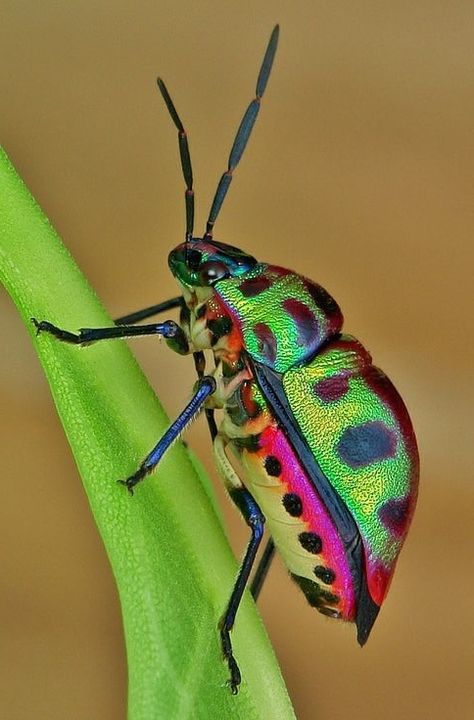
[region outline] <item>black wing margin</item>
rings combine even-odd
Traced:
[[[318,493],[335,523],[344,545],[353,580],[356,599],[356,614],[357,638],[360,645],[365,645],[380,608],[373,600],[368,590],[365,566],[363,543],[357,526],[350,512],[337,492],[323,473],[303,435],[286,397],[280,374],[247,356],[247,360],[253,371],[254,376],[273,414]]]

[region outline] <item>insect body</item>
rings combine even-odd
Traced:
[[[163,334],[171,348],[181,354],[193,353],[199,377],[192,400],[134,474],[123,482],[130,490],[147,475],[200,409],[205,409],[213,437],[216,463],[228,490],[251,529],[251,538],[230,600],[220,624],[221,643],[230,671],[230,688],[236,693],[242,677],[232,652],[230,632],[262,538],[265,519],[272,539],[257,572],[252,591],[256,597],[275,543],[290,572],[312,606],[327,616],[356,623],[359,644],[365,644],[384,598],[417,500],[418,458],[414,434],[405,406],[389,379],[372,364],[371,357],[356,339],[342,333],[343,316],[336,302],[321,286],[287,269],[258,261],[243,251],[213,239],[213,226],[255,121],[276,50],[279,27],[274,28],[257,82],[256,96],[245,113],[231,151],[228,169],[220,179],[203,238],[193,237],[194,202],[193,181],[187,136],[163,81],[158,83],[178,133],[181,160],[186,186],[186,240],[170,253],[169,266],[183,293],[179,297],[118,320],[114,328],[81,330],[77,335],[58,328],[46,321],[36,322],[38,331],[48,331],[63,341],[84,344],[108,338],[150,334]],[[180,307],[180,320],[136,326],[135,322],[172,307]],[[213,352],[215,368],[206,374],[204,351]],[[215,409],[222,411],[222,421],[217,428],[213,414]],[[225,452],[231,450],[236,467]]]

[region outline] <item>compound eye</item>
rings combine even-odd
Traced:
[[[224,263],[217,261],[210,261],[203,264],[200,269],[199,276],[203,285],[212,285],[217,281],[230,276],[229,270]]]
[[[202,253],[195,249],[190,249],[186,248],[185,260],[187,265],[190,270],[194,271],[199,269],[201,263],[202,257]]]

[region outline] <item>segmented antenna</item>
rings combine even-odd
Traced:
[[[186,185],[185,196],[186,218],[186,243],[192,239],[194,223],[194,197],[192,168],[187,135],[166,87],[162,79],[158,78],[157,83],[170,115],[178,131],[178,137],[180,156],[183,175]]]
[[[261,100],[265,91],[271,70],[278,43],[279,25],[276,25],[271,34],[258,76],[256,87],[256,96],[249,105],[238,128],[230,154],[228,162],[228,168],[221,177],[214,197],[206,227],[205,238],[212,238],[214,225],[232,180],[232,174],[241,159],[259,112]]]

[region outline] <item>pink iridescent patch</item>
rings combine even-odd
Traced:
[[[355,613],[355,602],[351,572],[347,562],[342,541],[331,518],[313,484],[309,479],[300,464],[282,431],[274,427],[267,427],[260,436],[258,454],[263,457],[272,456],[278,460],[281,465],[282,471],[279,479],[285,487],[286,493],[298,496],[301,500],[303,510],[300,518],[307,525],[307,532],[320,536],[322,543],[322,554],[326,566],[334,571],[335,579],[328,590],[341,598],[341,602],[337,609],[341,611],[342,618],[353,621]]]

